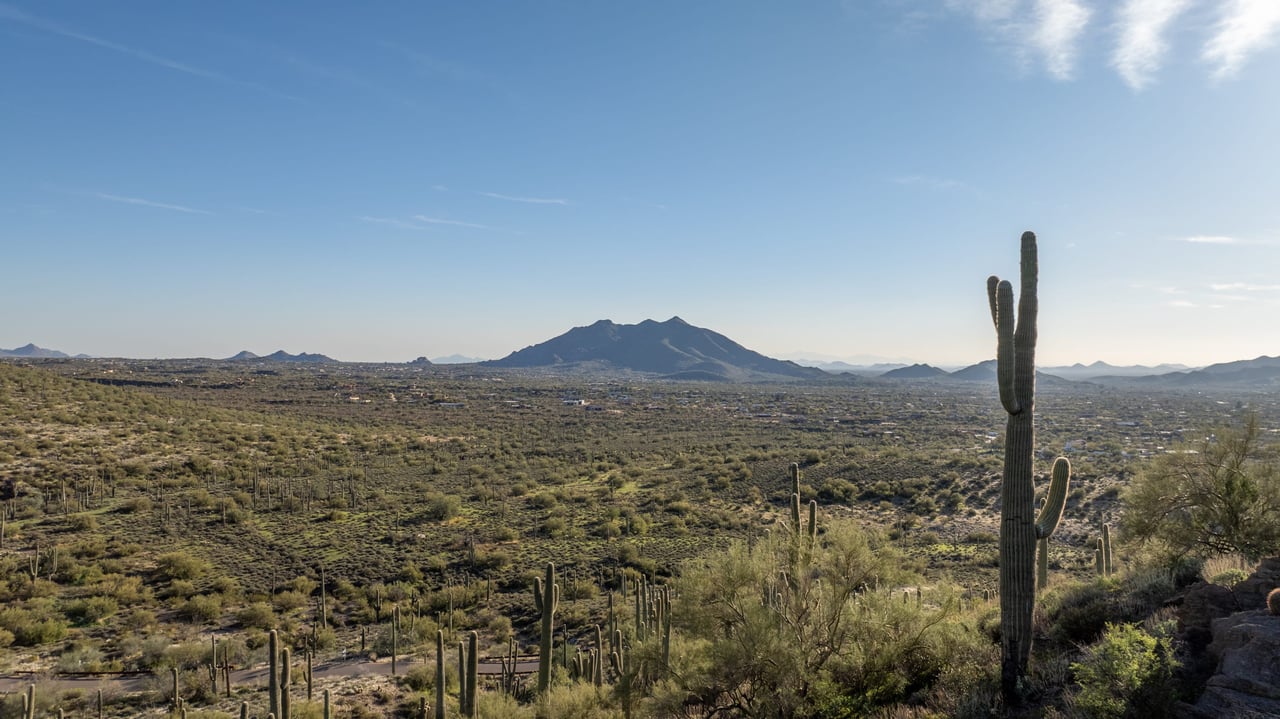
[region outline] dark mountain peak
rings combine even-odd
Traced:
[[[421,366],[429,366],[433,364],[431,360],[425,356],[419,356],[419,357],[410,362],[409,364]]]
[[[67,358],[70,356],[63,352],[40,347],[31,342],[23,346],[10,350],[0,349],[0,356],[31,358],[46,359],[54,358],[59,359]]]
[[[257,359],[259,358],[259,356],[247,350],[242,350],[227,360],[230,361],[243,361]]]
[[[677,316],[665,322],[646,320],[634,325],[617,324],[604,319],[585,327],[577,327],[548,341],[519,350],[504,358],[485,363],[497,367],[590,367],[652,373],[683,378],[706,377],[741,380],[767,375],[801,378],[817,378],[825,375],[820,370],[770,358],[745,348],[730,339],[711,330],[692,326]]]
[[[997,371],[996,367],[997,361],[993,359],[983,361],[955,371],[950,373],[949,377],[954,379],[968,381],[994,381],[996,377]]]
[[[943,377],[949,374],[945,371],[927,364],[919,363],[886,372],[879,377],[889,379],[925,379]]]
[[[329,363],[336,361],[322,354],[313,354],[304,352],[296,354],[290,354],[281,349],[271,354],[260,358],[267,361],[284,362],[315,363]]]

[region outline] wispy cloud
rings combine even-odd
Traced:
[[[570,204],[568,200],[555,198],[545,198],[521,196],[513,196],[489,192],[480,192],[476,194],[483,196],[508,201],[535,204],[545,204],[566,206]]]
[[[1184,242],[1196,244],[1234,245],[1243,244],[1246,242],[1239,238],[1230,236],[1210,235],[1196,235],[1183,238]]]
[[[423,223],[456,226],[479,229],[491,229],[486,225],[475,223],[432,217],[421,215],[415,215],[413,218]]]
[[[947,5],[952,8],[969,12],[981,23],[995,23],[1007,21],[1013,17],[1022,0],[948,0]]]
[[[0,3],[0,20],[7,20],[63,37],[76,40],[131,57],[140,61],[216,82],[250,88],[287,99],[299,99],[293,96],[282,93],[254,82],[239,80],[218,72],[198,67],[174,60],[140,49],[107,40],[77,31],[57,23],[28,14],[19,9],[4,3]]]
[[[1118,36],[1111,63],[1127,85],[1137,91],[1147,86],[1163,63],[1168,47],[1165,34],[1175,20],[1191,6],[1191,0],[1126,0],[1117,12],[1116,28]]]
[[[1078,41],[1093,12],[1076,0],[1037,0],[1034,16],[1034,27],[1031,37],[1031,43],[1043,57],[1048,72],[1058,80],[1071,80],[1078,49]]]
[[[1230,0],[1223,3],[1223,10],[1212,36],[1203,48],[1202,59],[1214,66],[1212,77],[1220,80],[1233,76],[1245,65],[1251,55],[1270,46],[1275,40],[1280,27],[1280,3],[1275,0]]]
[[[213,215],[210,211],[188,207],[181,205],[158,202],[141,198],[121,196],[107,193],[96,192],[91,195],[100,199],[119,203],[142,206],[194,214]]]
[[[1225,283],[1211,284],[1210,288],[1217,292],[1243,291],[1246,292],[1275,292],[1280,291],[1280,284],[1259,284],[1239,282]]]
[[[371,216],[359,216],[355,219],[370,223],[387,225],[401,229],[422,230],[427,230],[423,226],[397,219]]]
[[[1059,80],[1070,80],[1073,74],[1080,38],[1092,15],[1092,11],[1079,0],[1035,0],[1030,5],[1022,0],[947,0],[947,7],[972,15],[982,28],[991,33],[1003,43],[1011,44],[1019,58],[1024,60],[1029,56],[1038,56],[1051,76]]]

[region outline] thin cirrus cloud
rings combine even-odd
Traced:
[[[506,201],[533,204],[559,205],[566,206],[570,204],[568,200],[556,198],[546,198],[523,196],[514,196],[490,192],[480,192],[476,194],[487,197]]]
[[[1195,244],[1232,245],[1244,244],[1243,240],[1237,237],[1217,235],[1196,235],[1183,238],[1184,242]]]
[[[1020,60],[1036,55],[1050,75],[1059,80],[1069,80],[1073,75],[1080,39],[1094,12],[1079,0],[1036,0],[1030,3],[1019,0],[947,0],[948,7],[971,14],[981,27],[1014,48]]]
[[[486,225],[462,221],[431,217],[422,215],[414,215],[414,219],[424,223],[433,224],[454,226],[479,229],[491,229]]]
[[[355,218],[364,222],[389,226],[401,229],[420,230],[426,230],[430,228],[423,225],[441,225],[480,229],[492,229],[487,225],[427,216],[419,214],[412,217],[410,221],[400,219],[375,216],[359,216]]]
[[[1280,291],[1280,284],[1258,284],[1239,282],[1232,283],[1211,284],[1210,288],[1216,292],[1230,292],[1234,291],[1253,292],[1275,292]]]
[[[209,211],[176,204],[165,203],[139,198],[116,195],[107,193],[98,192],[92,194],[96,198],[113,202],[168,210],[192,214],[211,215],[215,213]]]
[[[1071,80],[1076,59],[1080,37],[1089,21],[1093,12],[1077,0],[1037,0],[1034,15],[1034,29],[1030,37],[1031,43],[1041,56],[1050,75],[1060,80]]]
[[[1233,76],[1245,65],[1250,56],[1271,46],[1280,30],[1280,3],[1275,0],[1230,0],[1226,5],[1212,36],[1205,45],[1202,54],[1202,59],[1213,66],[1212,77],[1219,80]]]
[[[394,218],[389,218],[373,216],[359,216],[355,219],[365,222],[375,224],[380,224],[398,228],[399,229],[422,230],[426,230],[426,227]]]
[[[1126,84],[1135,90],[1140,90],[1149,85],[1164,62],[1168,49],[1168,42],[1165,36],[1175,20],[1191,6],[1191,0],[1126,0],[1117,12],[1116,26],[1118,38],[1112,57],[1112,65]]]
[[[297,97],[279,92],[255,82],[239,80],[218,72],[198,67],[160,56],[144,50],[128,46],[83,33],[54,22],[28,14],[19,9],[5,3],[0,3],[0,21],[6,20],[22,24],[35,29],[109,50],[154,65],[216,82],[250,88],[285,99],[296,100]]]
[[[1280,0],[1125,0],[1109,3],[1092,0],[946,0],[947,8],[971,15],[981,28],[1001,44],[1012,48],[1021,62],[1033,57],[1054,80],[1070,80],[1074,75],[1087,30],[1095,14],[1111,13],[1109,32],[1115,35],[1109,62],[1125,84],[1137,92],[1151,85],[1173,51],[1170,35],[1183,19],[1206,17],[1213,18],[1202,27],[1185,29],[1200,32],[1200,59],[1209,66],[1212,79],[1219,81],[1235,76],[1257,54],[1273,46],[1280,35]],[[1194,7],[1204,8],[1204,13],[1188,13]]]

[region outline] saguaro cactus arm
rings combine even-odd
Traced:
[[[1071,469],[1069,460],[1065,457],[1058,457],[1055,461],[1052,469],[1050,486],[1048,496],[1036,521],[1036,534],[1038,539],[1046,539],[1053,534],[1060,522],[1063,512],[1069,486]]]

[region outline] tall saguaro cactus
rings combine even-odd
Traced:
[[[999,544],[1002,662],[1002,690],[1008,700],[1017,701],[1019,680],[1025,675],[1031,649],[1037,541],[1052,534],[1062,516],[1070,467],[1064,457],[1055,463],[1049,497],[1039,516],[1035,517],[1033,471],[1035,368],[1038,304],[1038,260],[1035,234],[1026,231],[1021,238],[1020,278],[1021,290],[1016,317],[1012,284],[993,275],[987,280],[988,300],[997,335],[997,374],[1001,404],[1008,414],[1001,491],[1001,519]]]
[[[541,615],[541,630],[539,654],[538,686],[537,690],[539,695],[545,694],[549,686],[551,673],[554,624],[554,614],[558,604],[560,588],[555,582],[554,563],[548,561],[545,572],[545,578],[535,578],[534,591],[535,608]]]

